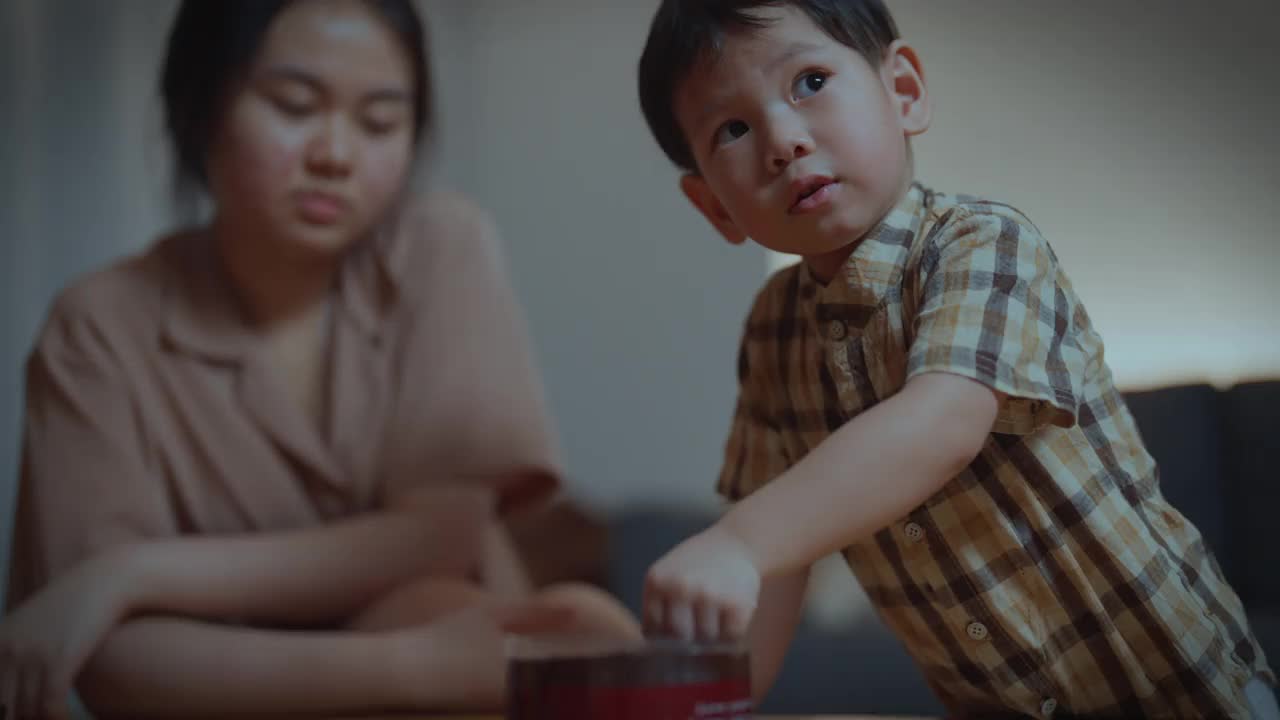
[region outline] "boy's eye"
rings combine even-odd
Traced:
[[[750,130],[745,122],[738,120],[731,120],[718,128],[714,137],[714,145],[718,147],[729,143],[745,135]]]
[[[795,83],[792,90],[793,96],[797,99],[803,99],[816,94],[824,87],[829,75],[824,72],[814,71],[805,73],[798,78]]]

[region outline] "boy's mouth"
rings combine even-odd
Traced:
[[[793,181],[789,187],[792,199],[788,212],[793,214],[815,209],[823,205],[828,200],[832,190],[838,185],[839,181],[829,176],[821,175],[809,175]]]

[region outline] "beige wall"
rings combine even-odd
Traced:
[[[1280,233],[1271,215],[1280,187],[1280,77],[1280,53],[1273,34],[1280,12],[1275,4],[1244,0],[1078,1],[1070,3],[1020,0],[891,0],[905,34],[919,45],[936,104],[936,124],[917,144],[920,175],[940,188],[991,194],[1027,211],[1055,247],[1108,345],[1108,360],[1120,383],[1128,388],[1204,379],[1223,385],[1242,379],[1280,374]]]
[[[1108,343],[1108,360],[1125,388],[1204,380],[1225,384],[1252,377],[1280,376],[1280,242],[1266,212],[1280,187],[1277,159],[1280,95],[1275,72],[1280,53],[1266,35],[1277,13],[1249,0],[1140,2],[1015,0],[890,0],[904,33],[919,46],[935,98],[935,126],[916,143],[919,176],[939,189],[991,195],[1025,209],[1053,243]],[[707,504],[731,399],[732,357],[740,318],[767,265],[756,250],[725,247],[679,199],[674,177],[644,128],[635,100],[634,67],[654,4],[622,0],[485,1],[472,3],[474,122],[465,127],[475,151],[460,167],[476,184],[469,188],[496,212],[506,231],[569,453],[582,493],[607,505],[654,500]]]
[[[461,180],[497,217],[508,241],[518,288],[526,303],[547,384],[572,471],[571,489],[587,502],[604,507],[652,501],[713,506],[712,485],[733,402],[736,343],[745,305],[765,275],[763,250],[732,248],[711,237],[677,191],[675,174],[648,136],[636,101],[635,68],[651,9],[646,3],[590,0],[519,2],[492,0],[470,4],[474,64],[459,69],[475,93],[470,104],[447,97],[467,114],[446,131],[446,144],[459,140],[473,149],[441,164],[444,176]]]

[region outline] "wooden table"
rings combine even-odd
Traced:
[[[930,720],[927,718],[902,716],[858,715],[755,715],[756,720]],[[375,718],[364,718],[360,720],[503,720],[502,715],[399,715],[397,716],[386,716]]]

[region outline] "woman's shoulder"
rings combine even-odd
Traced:
[[[395,221],[397,240],[420,253],[456,251],[472,248],[478,243],[482,246],[496,244],[498,235],[495,222],[491,215],[472,199],[454,190],[437,188],[415,195],[404,202]]]
[[[490,214],[465,195],[448,189],[432,189],[406,200],[396,213],[390,227],[387,250],[391,264],[401,274],[407,277],[427,277],[436,273],[481,272],[488,270],[502,272],[505,253],[495,221]]]
[[[480,205],[467,195],[449,188],[436,186],[412,195],[403,202],[401,212],[403,219],[413,222],[463,229],[492,222],[491,217]]]
[[[140,332],[147,332],[157,327],[178,270],[177,257],[182,247],[190,242],[191,233],[179,232],[162,237],[140,252],[119,259],[75,278],[56,295],[51,303],[37,343],[37,349],[51,345],[60,345],[76,336],[87,335],[106,341],[122,337],[135,337]]]

